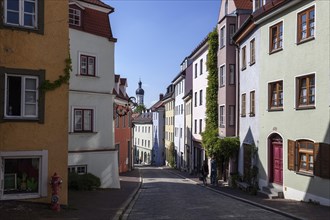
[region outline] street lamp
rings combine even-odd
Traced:
[[[135,97],[129,97],[129,99],[128,99],[126,104],[124,105],[117,105],[116,108],[116,114],[120,117],[122,117],[128,114],[128,112],[129,112],[137,106],[136,99]]]

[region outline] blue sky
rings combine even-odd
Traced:
[[[166,88],[180,71],[180,65],[186,56],[188,56],[216,25],[220,6],[220,0],[155,0],[102,0],[116,9],[110,16],[110,20],[114,37],[118,39],[115,48],[115,73],[120,75],[128,79],[128,86],[127,91],[130,96],[135,96],[135,90],[137,89],[139,78],[141,78],[142,86],[145,92],[144,103],[148,108],[159,99],[159,93],[166,93]]]

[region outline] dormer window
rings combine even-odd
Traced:
[[[71,8],[69,8],[69,24],[72,25],[77,26],[81,26],[81,11],[77,9]]]
[[[256,10],[262,7],[263,5],[263,0],[254,0],[254,6],[255,10]]]

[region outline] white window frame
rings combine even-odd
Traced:
[[[219,127],[224,128],[225,126],[225,105],[220,105],[219,108]]]
[[[98,75],[98,56],[95,54],[84,52],[79,52],[78,55],[78,64],[77,75],[87,77],[97,77]],[[86,56],[87,58],[87,64],[86,69],[87,67],[87,73],[85,74],[81,74],[81,56]],[[94,75],[88,74],[88,58],[90,58],[93,57],[94,59]]]
[[[4,195],[3,184],[1,184],[0,193],[0,200],[7,200],[28,199],[44,197],[47,197],[48,193],[48,184],[49,186],[48,177],[48,150],[42,150],[40,151],[0,151],[0,163],[1,167],[0,178],[0,182],[3,183],[4,179],[4,164],[6,159],[12,159],[35,158],[39,158],[40,160],[39,166],[38,193],[11,194]]]
[[[219,44],[220,48],[222,48],[226,46],[226,27],[224,24],[220,29],[220,33],[219,35],[220,39]]]
[[[18,0],[19,2],[18,11],[16,11],[8,9],[8,5],[7,2],[11,0],[4,0],[4,23],[7,25],[16,26],[21,27],[34,29],[38,28],[38,0]],[[7,14],[7,10],[18,13],[19,18],[18,23],[19,24],[13,23],[9,23],[8,20]],[[24,11],[24,3],[27,2],[34,3],[35,5],[35,9],[34,7],[35,13],[25,12]],[[24,16],[25,14],[32,15],[32,16],[34,20],[34,25],[32,26],[24,25]]]
[[[38,87],[39,83],[39,77],[37,76],[26,75],[12,74],[7,74],[6,72],[5,77],[5,97],[4,114],[5,118],[9,118],[14,119],[14,118],[23,119],[25,118],[30,119],[36,119],[40,116],[38,114],[39,108],[38,109],[39,102],[39,91]],[[21,77],[21,115],[17,116],[9,115],[7,114],[8,100],[8,77],[12,77],[10,76],[17,77]],[[36,80],[36,90],[32,90],[36,92],[36,104],[35,102],[36,110],[36,115],[25,115],[25,97],[26,87],[25,85],[26,79],[32,79]]]
[[[70,171],[71,173],[72,171],[70,170],[72,170],[79,175],[87,174],[87,165],[69,165],[68,168]],[[85,172],[79,172],[78,169],[81,168],[85,169]]]
[[[79,27],[81,26],[81,10],[69,7],[69,23],[71,25]],[[70,16],[71,14],[72,18],[71,20]],[[71,13],[70,11],[71,9],[72,11]],[[76,25],[76,21],[78,21],[77,23]],[[74,18],[78,17],[77,18],[77,19]],[[73,23],[71,22],[72,20],[73,22]]]
[[[224,87],[226,84],[226,68],[225,64],[224,64],[220,66],[219,69],[219,87]]]

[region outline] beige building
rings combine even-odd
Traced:
[[[174,96],[174,90],[173,85],[171,85],[167,87],[167,91],[163,99],[163,103],[165,106],[165,165],[170,165],[172,162],[175,163],[175,159],[174,144],[174,99],[173,94]]]
[[[0,20],[0,100],[1,104],[0,113],[0,162],[3,166],[0,170],[1,187],[0,199],[32,199],[36,202],[50,202],[51,196],[50,178],[56,172],[63,180],[60,192],[60,204],[67,204],[67,187],[68,119],[68,84],[62,83],[53,90],[49,90],[51,86],[46,86],[46,90],[40,90],[46,80],[53,82],[61,76],[65,76],[66,60],[69,56],[68,15],[68,1],[49,1],[37,0],[28,2],[32,12],[28,12],[18,6],[24,4],[23,0],[14,1],[8,4],[9,0],[3,0],[0,8],[4,15]]]

